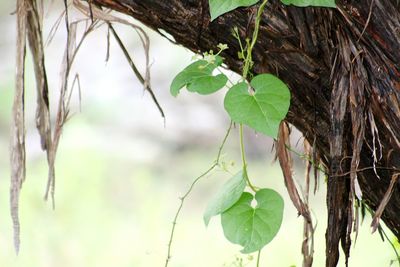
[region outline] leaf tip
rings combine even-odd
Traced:
[[[174,84],[174,83],[173,81],[170,87],[170,93],[173,97],[177,97],[181,88],[180,88]]]

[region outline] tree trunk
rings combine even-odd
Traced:
[[[339,257],[338,247],[340,242],[347,255],[350,247],[349,232],[354,219],[352,209],[354,199],[359,183],[362,193],[362,202],[375,211],[381,203],[392,179],[400,168],[400,104],[400,5],[398,0],[377,1],[373,0],[337,0],[337,9],[317,8],[299,8],[282,5],[278,0],[270,0],[262,18],[259,38],[254,51],[254,73],[274,73],[289,85],[292,97],[290,109],[286,120],[299,129],[310,143],[315,145],[316,151],[329,170],[327,202],[328,208],[327,250],[326,266],[336,266]],[[241,73],[242,63],[237,56],[239,45],[231,33],[233,27],[237,27],[243,39],[251,36],[256,6],[238,9],[210,22],[208,0],[92,0],[92,2],[130,15],[155,30],[163,29],[174,37],[176,42],[198,53],[215,49],[218,43],[227,43],[230,49],[222,53],[227,65],[235,72]],[[382,215],[383,220],[396,236],[400,239],[400,185],[396,183],[391,197]]]

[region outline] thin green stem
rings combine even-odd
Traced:
[[[233,81],[226,75],[228,83],[229,82],[231,86],[231,87],[235,85]],[[224,74],[225,75],[225,73],[224,73],[219,69],[221,68],[217,68],[217,70],[220,74]],[[230,88],[229,85],[228,88]]]
[[[285,145],[286,149],[298,156],[300,158],[305,160],[309,162],[314,166],[320,171],[325,174],[327,174],[327,173],[323,167],[318,164],[318,165],[316,164],[310,156],[308,156],[305,154],[300,153],[292,148],[288,145]]]
[[[233,35],[237,40],[239,44],[240,50],[240,54],[239,59],[243,59],[244,61],[245,57],[245,50],[242,43],[238,30],[238,29],[239,28],[235,27],[232,32]]]
[[[187,198],[192,191],[194,187],[198,182],[212,171],[218,166],[220,165],[220,161],[222,153],[222,151],[229,136],[232,126],[232,121],[231,121],[223,140],[220,146],[217,154],[216,159],[214,162],[208,169],[195,179],[193,181],[186,192],[180,199],[180,204],[178,208],[173,221],[169,239],[168,246],[166,261],[164,266],[167,267],[170,261],[171,257],[171,253],[173,240],[176,228],[178,218],[183,207],[185,199]]]
[[[243,74],[242,75],[243,79],[246,80],[249,73],[249,71],[252,66],[252,51],[256,43],[258,36],[259,29],[260,25],[261,17],[268,0],[264,0],[260,6],[258,10],[255,22],[255,26],[253,34],[251,41],[247,41],[247,47],[246,56],[244,60]],[[243,175],[245,178],[249,187],[255,192],[257,192],[257,190],[252,184],[248,176],[247,169],[247,165],[246,161],[243,137],[243,126],[244,125],[240,124],[240,143],[242,160],[243,168]],[[243,49],[240,40],[239,36],[237,36],[241,48],[243,54]]]
[[[261,251],[261,250],[258,251],[257,260],[256,267],[259,267],[260,265]]]
[[[252,51],[257,41],[259,30],[261,18],[262,15],[265,7],[268,2],[268,0],[264,0],[260,6],[258,10],[257,15],[255,22],[255,27],[253,33],[252,39],[250,45],[247,46],[247,51],[245,60],[245,64],[243,70],[243,78],[246,79],[248,75],[250,69],[253,62],[252,59]]]
[[[241,154],[243,169],[243,175],[247,182],[247,184],[251,189],[252,191],[257,192],[257,190],[252,184],[248,176],[247,169],[247,164],[245,154],[243,129],[243,125],[241,123],[239,129],[240,146],[241,150]]]
[[[240,126],[239,130],[240,136],[240,141],[241,155],[243,167],[245,170],[247,166],[245,155],[244,143],[243,126],[241,123]]]

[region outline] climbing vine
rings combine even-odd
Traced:
[[[277,154],[284,176],[287,189],[293,204],[304,219],[304,238],[302,246],[303,266],[312,266],[314,224],[308,206],[309,178],[312,163],[317,177],[320,159],[315,149],[319,144],[304,142],[306,154],[300,154],[292,150],[288,141],[290,133],[288,124],[282,123],[289,109],[291,96],[288,86],[272,73],[255,73],[252,53],[257,44],[260,25],[268,0],[209,0],[210,21],[218,20],[221,15],[241,7],[255,6],[256,14],[252,12],[245,32],[232,25],[232,34],[239,44],[239,51],[230,51],[229,55],[237,54],[242,63],[241,80],[232,83],[220,68],[224,66],[224,53],[230,49],[227,44],[218,44],[216,52],[208,51],[178,74],[171,84],[171,94],[177,96],[183,88],[202,95],[210,94],[226,89],[224,107],[231,120],[215,160],[209,168],[195,179],[181,199],[179,207],[175,215],[168,245],[168,254],[165,266],[170,262],[172,246],[177,220],[187,197],[198,182],[217,168],[226,169],[221,154],[230,133],[237,126],[239,137],[238,149],[242,160],[241,168],[228,180],[210,200],[203,217],[206,227],[214,216],[220,216],[225,237],[231,242],[242,247],[242,253],[250,253],[258,251],[257,266],[259,266],[261,249],[272,241],[281,226],[284,205],[282,197],[270,188],[258,188],[249,176],[243,132],[244,127],[248,127],[275,140]],[[330,121],[337,140],[329,143],[333,157],[328,185],[328,200],[329,216],[327,238],[327,266],[335,265],[339,257],[337,247],[341,240],[347,263],[350,249],[352,228],[358,228],[358,210],[356,218],[353,207],[359,208],[363,218],[366,210],[372,214],[368,207],[377,206],[372,223],[373,231],[377,230],[385,239],[390,240],[378,223],[394,191],[400,175],[397,168],[387,167],[394,154],[392,149],[384,154],[384,147],[392,147],[381,144],[377,126],[384,124],[390,132],[389,139],[397,139],[384,117],[375,119],[373,106],[365,103],[371,95],[380,95],[390,82],[392,63],[382,64],[379,80],[385,72],[388,76],[385,86],[376,94],[375,87],[362,82],[371,79],[370,84],[374,83],[373,76],[362,62],[366,62],[375,72],[375,66],[381,66],[381,60],[371,60],[370,54],[393,54],[388,44],[381,43],[369,53],[368,44],[364,39],[367,35],[380,37],[376,32],[372,35],[368,26],[370,22],[375,29],[394,28],[385,36],[393,36],[397,28],[395,23],[388,23],[378,27],[373,9],[388,11],[396,6],[392,4],[385,8],[371,0],[368,17],[362,16],[358,9],[349,5],[350,13],[338,6],[338,10],[351,27],[352,38],[338,22],[332,24],[340,27],[332,28],[322,27],[324,34],[318,34],[313,30],[309,31],[313,41],[329,40],[331,32],[337,33],[337,39],[330,45],[337,51],[330,75],[333,82],[331,115],[341,112]],[[84,19],[71,22],[68,1],[64,0],[64,13],[67,35],[67,42],[63,64],[61,93],[58,104],[56,121],[51,124],[42,32],[42,13],[36,0],[18,0],[16,9],[18,30],[17,37],[17,76],[13,113],[11,151],[12,166],[10,199],[15,248],[18,253],[20,226],[18,212],[20,191],[26,173],[24,104],[25,50],[28,42],[33,57],[38,95],[36,122],[40,134],[42,147],[47,153],[49,172],[45,198],[54,196],[55,177],[54,172],[55,157],[64,125],[69,117],[69,102],[75,83],[79,86],[79,75],[75,76],[72,86],[68,86],[70,71],[76,54],[87,35],[102,25],[107,25],[109,30],[108,38],[113,36],[122,50],[134,73],[149,93],[163,117],[163,112],[150,86],[149,73],[149,38],[141,27],[114,16],[103,7],[110,6],[119,11],[123,5],[131,14],[133,3],[122,5],[121,1],[96,1],[70,1],[74,7],[85,15]],[[393,171],[388,188],[379,206],[371,200],[362,200],[356,173],[372,169],[378,177],[377,169]],[[145,52],[146,72],[143,76],[138,70],[123,43],[113,27],[112,22],[132,26],[139,35]],[[306,173],[306,187],[304,196],[300,195],[292,178],[290,151],[307,160]],[[352,151],[350,171],[342,172],[341,164],[349,155],[333,142],[340,144],[345,136],[343,132],[345,113],[349,106],[352,126]],[[335,0],[281,0],[283,5],[335,7]],[[373,150],[371,156],[375,162],[359,169],[361,150],[364,144]],[[291,15],[291,10],[284,10],[283,17],[289,21],[294,19],[298,32],[302,33],[303,17]],[[378,142],[381,156],[387,154],[387,162],[379,167],[376,152]],[[364,142],[368,120],[371,128],[372,144]],[[82,38],[77,38],[77,24],[86,23]],[[202,1],[200,6],[202,23],[207,9],[207,1]],[[319,127],[317,123],[316,97],[313,101],[315,127]],[[360,23],[363,17],[365,22],[362,29],[357,30],[353,23]],[[344,190],[346,180],[337,177],[350,177],[350,188]],[[336,196],[348,196],[348,200],[338,203]],[[299,39],[300,50],[307,45]],[[388,220],[392,228],[397,228],[393,220]],[[205,25],[201,25],[198,44]],[[400,263],[395,244],[391,244]],[[141,12],[134,13],[147,15],[147,9]],[[194,1],[187,1],[192,9]],[[143,4],[135,4],[141,10]],[[326,50],[318,50],[317,56]],[[310,15],[319,13],[314,9]],[[248,35],[248,29],[252,29],[252,34]],[[383,53],[382,46],[389,51]],[[317,17],[325,16],[325,11]],[[350,19],[355,14],[357,20]],[[326,56],[325,62],[332,60]],[[190,48],[199,49],[199,45]]]
[[[236,27],[232,29],[234,37],[238,40],[240,47],[238,53],[239,59],[243,61],[242,76],[239,82],[227,87],[228,77],[217,69],[224,63],[221,53],[230,48],[224,44],[219,44],[217,53],[210,51],[203,54],[203,58],[194,62],[184,69],[173,79],[170,89],[172,95],[177,96],[182,88],[186,88],[190,92],[206,95],[214,93],[224,88],[228,89],[224,99],[224,107],[233,122],[239,124],[239,144],[242,161],[241,169],[227,181],[210,201],[204,214],[204,224],[208,225],[212,217],[220,215],[222,228],[225,236],[230,242],[242,246],[241,253],[250,253],[259,251],[275,237],[281,226],[283,218],[284,202],[280,194],[270,188],[259,188],[253,185],[247,171],[248,166],[246,159],[245,147],[243,139],[243,127],[246,126],[267,136],[277,139],[279,126],[289,110],[290,102],[290,92],[288,86],[273,74],[265,73],[254,76],[251,72],[253,65],[252,52],[257,42],[261,18],[268,0],[209,0],[211,22],[222,15],[239,7],[246,7],[259,3],[252,36],[243,42]],[[281,0],[285,5],[335,7],[335,0]],[[170,258],[172,240],[177,218],[182,207],[183,199],[175,218],[168,250],[167,266]],[[195,180],[190,188],[189,193],[193,186],[202,176]],[[258,267],[260,253],[258,253],[257,265]],[[212,168],[217,166],[218,159]],[[256,205],[251,204],[255,201]]]

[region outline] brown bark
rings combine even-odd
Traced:
[[[396,171],[389,168],[400,168],[400,94],[400,9],[398,0],[377,1],[373,0],[337,0],[337,9],[288,7],[275,0],[271,0],[263,16],[259,38],[254,51],[254,73],[270,72],[276,74],[289,85],[292,96],[291,105],[286,120],[299,129],[311,144],[315,143],[318,154],[329,169],[327,204],[328,208],[327,251],[327,266],[336,266],[338,258],[338,246],[340,242],[347,255],[350,247],[348,236],[353,220],[352,206],[358,180],[363,194],[363,200],[373,211],[378,207],[389,186],[391,177]],[[256,7],[238,9],[210,22],[208,0],[92,0],[98,4],[128,14],[155,30],[163,29],[174,37],[176,42],[196,52],[201,52],[216,48],[218,43],[226,43],[231,48],[223,54],[229,68],[240,73],[242,62],[236,57],[240,46],[230,32],[236,25],[243,39],[250,36]],[[382,216],[383,220],[396,236],[400,239],[400,188],[397,184]],[[370,168],[363,171],[355,171],[364,168]]]

